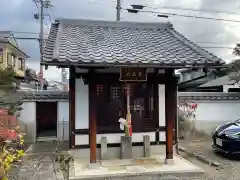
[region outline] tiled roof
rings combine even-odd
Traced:
[[[70,20],[64,19],[57,21],[52,25],[49,36],[44,49],[44,60],[41,64],[56,65],[96,65],[100,66],[115,65],[144,65],[162,67],[176,66],[174,67],[197,66],[223,64],[224,62],[214,55],[206,51],[190,41],[175,30],[173,28],[171,23],[147,23],[125,22],[82,20]]]
[[[203,87],[211,87],[218,86],[229,85],[233,85],[237,82],[235,81],[230,79],[229,75],[224,75],[226,76],[223,76],[214,80],[208,82],[199,86],[200,88]]]
[[[231,93],[215,92],[181,92],[183,93],[178,93],[179,101],[198,101],[240,101],[240,93],[230,92]]]
[[[29,101],[46,100],[68,100],[69,96],[68,98],[68,92],[62,92],[46,91],[40,91],[38,92],[26,92],[24,97],[23,100],[24,101]]]
[[[12,32],[10,31],[0,31],[0,42],[3,43],[8,43],[18,50],[24,57],[25,58],[29,58],[29,56],[19,48],[14,37]],[[13,42],[9,40],[9,38],[14,38],[12,39],[16,42],[13,43]]]

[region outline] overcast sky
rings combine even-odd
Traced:
[[[130,4],[142,4],[150,6],[144,10],[182,14],[188,15],[203,16],[228,19],[240,20],[240,0],[122,0],[122,8],[129,8]],[[207,20],[201,19],[187,18],[175,16],[171,16],[167,19],[172,22],[175,29],[193,41],[204,47],[220,46],[221,47],[234,47],[235,43],[240,41],[240,23],[232,22]],[[54,6],[50,12],[53,21],[55,18],[82,18],[95,19],[116,20],[116,0],[51,0]],[[1,0],[0,17],[0,30],[5,30],[25,32],[34,32],[38,33],[40,28],[39,22],[33,18],[33,13],[39,11],[32,0],[11,0],[11,8],[9,8],[9,0]],[[36,41],[28,40],[18,40],[19,45],[30,57],[27,63],[29,67],[39,71],[39,45]],[[127,10],[121,10],[121,21],[166,21],[165,19],[156,17],[156,14],[152,13],[146,13],[130,14],[125,11]],[[160,8],[161,6],[180,7],[184,8],[205,9],[235,13],[239,12],[239,15],[220,14],[212,13],[188,11],[164,9]],[[234,59],[238,58],[232,55],[232,50],[225,48],[207,48],[208,51],[212,52],[228,62]],[[52,67],[47,70],[44,75],[48,79],[60,80],[60,71],[57,69]],[[15,37],[37,37],[37,34],[31,34],[15,33]],[[45,17],[45,24],[44,26],[45,32],[47,34],[51,23],[48,17]],[[213,42],[207,44],[198,42]],[[45,12],[47,15],[48,11]]]

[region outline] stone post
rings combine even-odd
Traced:
[[[132,137],[128,136],[121,136],[121,159],[131,159],[132,157]]]
[[[150,136],[149,135],[145,135],[143,136],[144,148],[144,157],[150,157]]]
[[[101,148],[100,149],[101,153],[100,151],[101,155],[101,160],[106,160],[107,158],[107,137],[101,137]]]

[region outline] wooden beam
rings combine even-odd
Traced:
[[[74,133],[75,127],[75,93],[76,89],[75,84],[75,67],[70,67],[70,71],[69,84],[69,123],[70,121],[69,128],[69,146],[70,148],[74,148],[75,146],[75,137]]]
[[[94,78],[90,78],[89,85],[89,137],[90,155],[90,163],[96,163],[96,157],[97,145],[96,141],[97,133],[97,120],[96,103],[96,97],[95,99],[96,93],[96,84],[93,79]],[[94,72],[92,71],[90,71],[89,74],[90,77],[93,77]]]
[[[174,76],[174,70],[172,69],[167,69],[166,72],[165,95],[165,110],[166,110],[165,114],[166,118],[165,117],[166,125],[166,160],[173,159],[173,143],[174,131],[173,133],[175,121],[177,109],[176,103],[177,99],[176,95],[177,87],[177,82],[175,77]]]
[[[103,83],[103,79],[107,79],[109,80],[104,82],[110,84],[112,83],[113,84],[117,82],[124,84],[126,83],[124,82],[119,82],[120,73],[96,73],[93,75],[91,77],[89,73],[76,73],[76,77],[79,78],[83,78],[87,85],[92,79],[97,83]],[[146,83],[147,83],[151,84],[156,82],[156,80],[158,84],[163,84],[164,82],[164,74],[160,74],[152,73],[153,74],[148,74],[148,79]]]

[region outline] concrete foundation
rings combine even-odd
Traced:
[[[86,149],[73,149],[69,150],[69,154],[73,156],[75,158],[89,159],[90,157],[90,149],[88,148],[84,148]],[[115,159],[120,159],[121,157],[121,148],[119,147],[108,147],[107,155],[106,159],[108,160]],[[164,155],[165,153],[166,148],[165,145],[151,145],[150,148],[151,155]],[[132,156],[133,158],[140,157],[144,157],[144,147],[142,146],[132,146]],[[101,158],[101,148],[97,148],[97,159],[100,160]],[[175,152],[175,148],[174,146],[174,150]]]
[[[173,165],[174,163],[174,159],[165,159],[164,163],[165,161],[165,164],[169,165]]]
[[[69,179],[74,179],[97,178],[119,177],[119,178],[123,177],[126,179],[131,176],[136,176],[136,177],[144,175],[170,175],[179,173],[180,174],[185,173],[183,174],[203,173],[204,171],[200,168],[179,156],[175,155],[174,158],[174,165],[168,165],[164,164],[165,159],[165,155],[155,155],[150,158],[134,159],[127,159],[123,160],[117,159],[113,160],[97,161],[100,166],[96,169],[89,169],[87,164],[89,164],[88,160],[80,159],[74,159],[74,164],[73,169],[74,173],[70,177]],[[152,177],[147,179],[156,179],[156,176],[152,176]]]

